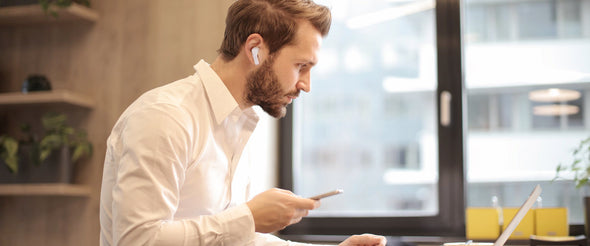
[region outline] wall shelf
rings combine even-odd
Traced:
[[[67,104],[83,108],[92,109],[94,106],[94,101],[87,96],[81,95],[70,91],[64,90],[51,90],[53,91],[31,92],[25,94],[20,92],[0,93],[0,107],[11,106],[25,105],[56,104]]]
[[[69,7],[63,8],[54,8],[58,15],[57,19],[54,17],[45,13],[44,12],[39,4],[3,7],[0,8],[0,25],[31,24],[53,22],[76,22],[74,21],[94,22],[99,19],[99,15],[93,10],[80,4],[72,3]]]
[[[89,197],[91,194],[90,188],[85,186],[69,184],[60,184],[58,183],[54,184],[44,183],[42,184],[0,184],[0,196],[60,196],[83,197]]]

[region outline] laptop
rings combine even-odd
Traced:
[[[536,185],[531,193],[528,198],[519,209],[516,214],[510,222],[505,229],[496,240],[492,246],[503,246],[530,209],[531,209],[533,205],[536,201],[540,195],[542,190],[540,185]],[[453,243],[445,243],[444,246],[457,246],[462,245],[460,246],[466,245],[464,246],[473,245],[473,246],[480,245],[492,245],[491,243],[479,243],[468,241],[469,242]]]

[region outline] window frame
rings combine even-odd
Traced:
[[[345,235],[365,233],[372,233],[393,236],[463,236],[465,232],[464,200],[464,189],[465,179],[463,173],[464,153],[463,149],[464,135],[463,104],[464,100],[463,95],[461,12],[459,0],[436,0],[435,16],[436,24],[437,71],[438,80],[437,95],[437,104],[443,91],[451,92],[451,124],[447,126],[438,125],[439,166],[438,197],[439,201],[439,213],[434,216],[408,217],[307,217],[297,224],[290,226],[279,232],[284,235]],[[292,151],[293,143],[293,106],[289,106],[287,114],[279,123],[279,147],[280,151],[279,180],[279,186],[284,189],[293,190],[293,155]],[[437,105],[437,119],[440,119],[440,107]]]

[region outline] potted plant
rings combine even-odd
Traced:
[[[590,137],[585,138],[587,139],[583,139],[573,151],[572,155],[574,159],[568,164],[558,164],[556,172],[556,177],[554,180],[562,177],[564,173],[568,173],[573,175],[572,178],[576,186],[576,188],[581,189],[585,187],[590,189]],[[587,236],[590,236],[590,195],[586,194],[584,198],[585,218],[585,231]]]
[[[67,183],[71,182],[71,170],[74,163],[81,158],[92,154],[92,144],[88,141],[86,132],[82,130],[77,130],[66,124],[67,117],[63,114],[51,113],[44,114],[41,120],[44,134],[40,137],[32,131],[30,125],[24,125],[21,129],[25,137],[17,143],[15,139],[5,136],[1,139],[0,157],[15,178],[7,178],[2,181],[9,182],[60,182]]]

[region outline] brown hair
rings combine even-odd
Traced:
[[[273,54],[279,50],[284,46],[292,43],[297,29],[297,21],[302,20],[309,21],[324,37],[328,34],[331,23],[331,15],[330,10],[326,7],[315,3],[311,0],[238,0],[230,6],[226,19],[226,27],[223,41],[218,51],[225,60],[231,60],[237,56],[241,47],[247,39],[249,35],[256,33],[260,34],[264,39],[269,49],[269,54]]]

